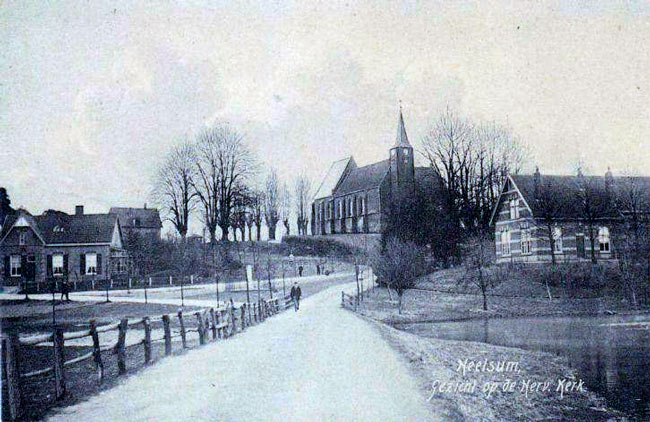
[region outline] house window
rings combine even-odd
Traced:
[[[527,223],[521,225],[521,254],[530,254],[532,249],[532,235],[530,227],[529,229]]]
[[[558,253],[562,253],[563,249],[562,240],[562,229],[559,227],[555,227],[553,231],[554,248],[554,252]]]
[[[351,217],[354,215],[353,204],[353,200],[351,197],[348,201],[348,216]]]
[[[509,229],[505,228],[502,233],[501,239],[502,243],[502,255],[506,256],[510,255],[511,251],[510,250],[510,242],[511,238]]]
[[[64,271],[64,258],[62,254],[56,254],[52,256],[52,272],[54,276],[62,276]]]
[[[364,215],[365,213],[364,206],[364,202],[363,198],[359,198],[359,213],[360,215]]]
[[[406,147],[404,150],[403,148],[404,155],[407,156],[409,155],[409,151]]]
[[[10,276],[13,277],[20,277],[21,275],[21,256],[19,255],[11,255],[10,258]]]
[[[519,218],[518,201],[517,199],[512,199],[509,201],[510,211],[510,218],[513,219],[517,219]]]
[[[20,232],[19,237],[19,245],[25,245],[26,241],[26,232],[22,231],[24,232]]]
[[[95,275],[97,272],[97,254],[95,253],[87,253],[85,256],[85,265],[86,263],[85,273],[89,275]]]
[[[123,272],[125,271],[125,267],[123,262],[121,261],[123,260],[117,260],[116,263],[116,270],[119,274],[119,272]]]
[[[610,235],[609,231],[607,227],[600,227],[598,233],[599,248],[600,252],[606,253],[610,252]]]

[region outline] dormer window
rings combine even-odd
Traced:
[[[64,228],[60,226],[56,225],[53,229],[53,232],[56,233],[62,233],[64,232]]]

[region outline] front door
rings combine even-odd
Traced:
[[[27,258],[26,266],[25,271],[25,277],[26,281],[31,282],[35,281],[36,269],[36,263],[35,256],[30,254]]]
[[[576,242],[577,254],[578,258],[585,258],[585,240],[584,235],[576,235]]]

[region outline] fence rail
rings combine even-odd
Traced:
[[[360,279],[358,285],[358,290],[357,294],[351,294],[341,291],[341,306],[356,311],[361,302],[376,288],[376,278],[369,269],[367,270],[368,274],[368,278],[369,282],[365,283],[362,282],[363,279]]]
[[[231,302],[224,306],[216,308],[213,307],[185,313],[181,309],[175,314],[146,317],[131,320],[124,318],[117,322],[101,326],[94,319],[89,321],[90,329],[65,333],[61,328],[55,328],[52,333],[22,337],[17,333],[7,333],[1,339],[4,362],[3,369],[3,382],[6,382],[6,395],[1,402],[8,407],[8,414],[11,420],[17,420],[25,417],[25,408],[24,383],[25,379],[54,373],[54,399],[61,399],[66,393],[66,367],[92,359],[100,383],[104,378],[104,354],[108,352],[117,356],[118,375],[124,375],[127,369],[126,352],[126,335],[129,328],[143,326],[143,339],[131,345],[143,345],[145,366],[152,363],[152,342],[165,341],[165,356],[172,355],[172,339],[181,337],[182,349],[187,349],[187,333],[197,333],[200,346],[212,341],[222,340],[244,331],[246,327],[259,323],[292,305],[285,297],[281,302],[278,297],[249,304],[243,304],[237,307]],[[27,372],[21,372],[21,357],[23,348],[53,342],[52,366]],[[92,337],[92,351],[68,360],[65,359],[65,341]],[[107,346],[100,346],[100,334],[118,331],[117,341]],[[162,322],[164,336],[152,339],[152,322]],[[175,317],[179,323],[178,334],[172,334],[171,322]],[[193,319],[197,322],[190,328],[187,324]]]

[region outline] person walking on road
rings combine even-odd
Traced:
[[[293,301],[294,304],[294,308],[296,312],[299,310],[299,303],[301,295],[301,289],[297,282],[294,282],[294,284],[291,289],[290,296]]]

